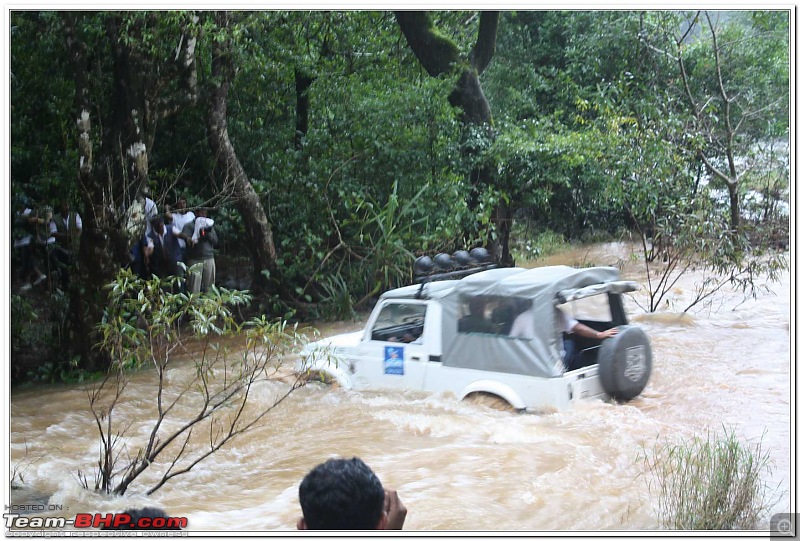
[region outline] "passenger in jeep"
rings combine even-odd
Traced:
[[[458,323],[458,332],[494,333],[491,322],[487,320],[485,316],[486,304],[485,300],[481,297],[476,296],[469,298],[468,304],[470,312],[468,315],[461,318]]]
[[[563,334],[563,344],[562,355],[565,371],[569,371],[577,367],[576,362],[580,353],[574,340],[570,335],[575,334],[583,337],[600,341],[616,335],[619,331],[616,327],[602,331],[598,331],[580,322],[556,307],[555,309],[556,324]],[[530,309],[518,315],[513,324],[510,333],[510,337],[525,338],[532,338],[534,334],[534,311]]]
[[[411,332],[406,332],[400,337],[395,337],[393,336],[388,338],[388,342],[396,342],[416,344],[422,344],[422,339],[421,334],[419,337],[415,337]]]

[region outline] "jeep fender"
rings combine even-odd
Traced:
[[[505,384],[494,380],[479,380],[471,383],[464,388],[459,395],[458,399],[462,400],[471,393],[482,392],[493,394],[503,399],[516,409],[525,409],[526,405],[519,396],[512,388]]]

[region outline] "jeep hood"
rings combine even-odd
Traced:
[[[309,353],[313,351],[325,348],[329,348],[332,355],[343,354],[350,348],[356,346],[362,339],[364,331],[359,331],[331,336],[309,344],[304,347],[302,353]]]

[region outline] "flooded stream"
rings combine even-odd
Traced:
[[[780,283],[771,285],[773,293],[745,302],[731,292],[720,309],[683,316],[667,311],[648,316],[629,299],[625,305],[632,322],[643,327],[652,341],[655,369],[644,393],[626,405],[587,401],[568,411],[539,415],[501,411],[482,403],[457,402],[453,396],[395,392],[353,392],[315,382],[297,391],[268,416],[262,425],[148,497],[142,493],[158,476],[157,467],[123,497],[110,498],[80,488],[77,471],[90,474],[100,452],[96,430],[82,386],[53,386],[15,391],[11,396],[10,430],[11,467],[22,473],[24,488],[10,494],[14,504],[34,502],[63,507],[67,516],[88,512],[118,512],[132,506],[157,505],[173,516],[186,516],[192,531],[254,531],[294,529],[299,513],[297,493],[300,480],[311,467],[331,456],[361,456],[375,471],[386,486],[396,488],[408,509],[407,530],[545,531],[550,530],[645,530],[658,528],[656,505],[641,458],[658,441],[674,441],[728,429],[750,443],[761,442],[773,464],[768,478],[775,512],[789,512],[791,411],[790,380],[790,280],[787,272]],[[606,244],[564,253],[537,264],[611,264],[628,257],[625,244]],[[134,422],[133,434],[147,427],[135,414],[153,401],[150,374],[141,374],[131,383],[126,412]],[[679,308],[691,293],[694,276],[683,278],[671,298]],[[326,335],[360,328],[361,323],[345,322],[321,327]],[[621,272],[625,278],[642,281],[642,270],[628,262]],[[38,516],[60,515],[45,511]]]

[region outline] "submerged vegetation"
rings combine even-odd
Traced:
[[[645,466],[653,477],[651,488],[658,497],[658,515],[662,528],[674,530],[755,530],[770,508],[765,477],[770,473],[769,453],[762,449],[760,444],[753,446],[741,441],[734,432],[726,431],[721,435],[708,434],[705,438],[696,437],[690,440],[672,444],[657,445],[645,458]]]

